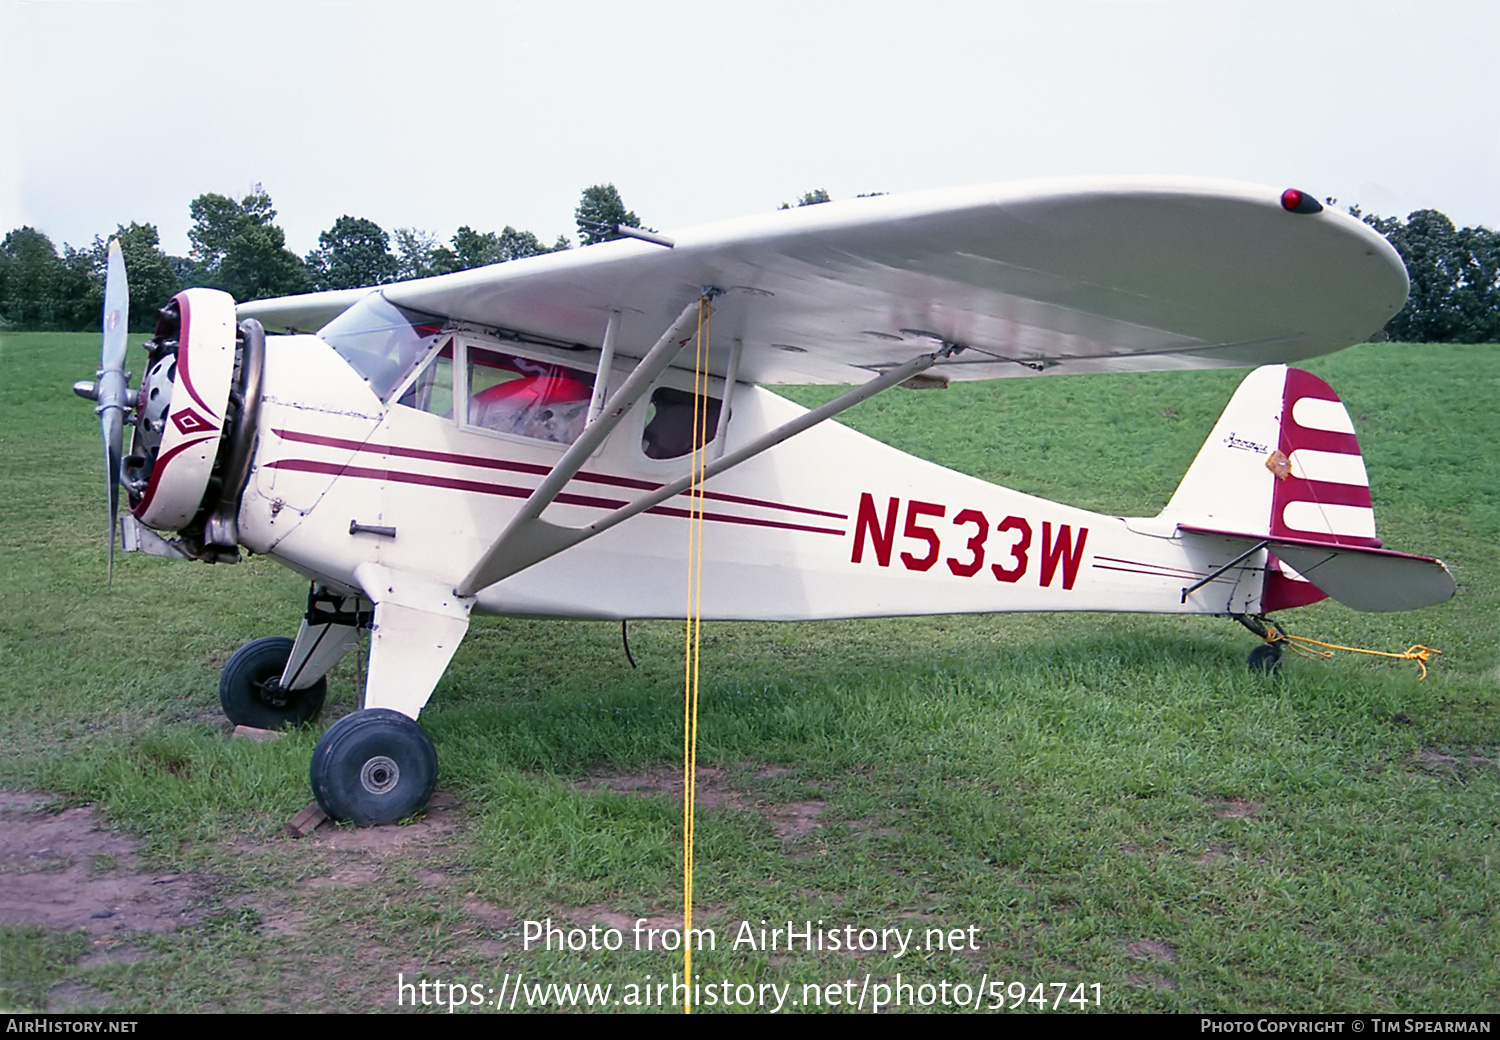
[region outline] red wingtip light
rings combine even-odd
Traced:
[[[1293,188],[1288,188],[1281,194],[1280,201],[1283,208],[1289,212],[1307,214],[1320,212],[1323,208],[1316,198],[1300,190]]]

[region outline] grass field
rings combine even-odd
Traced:
[[[1499,351],[1494,347],[1366,345],[1307,364],[1343,395],[1361,436],[1385,544],[1444,558],[1460,583],[1455,601],[1420,613],[1364,616],[1327,602],[1285,616],[1295,633],[1390,651],[1420,642],[1444,650],[1424,682],[1413,664],[1350,656],[1324,662],[1291,658],[1276,678],[1246,672],[1251,637],[1226,620],[1097,615],[1000,615],[798,625],[716,624],[705,628],[694,925],[716,930],[717,948],[693,956],[699,981],[789,987],[791,1001],[904,981],[937,1011],[965,992],[985,1006],[1025,996],[1113,1011],[1496,1011],[1499,999],[1500,636]],[[0,790],[51,794],[47,809],[0,797],[0,905],[32,883],[122,907],[66,926],[0,924],[0,1008],[127,1011],[396,1010],[402,982],[441,981],[499,993],[516,982],[612,985],[612,1000],[682,970],[680,955],[634,948],[633,922],[680,923],[681,630],[671,623],[632,624],[633,671],[615,625],[479,619],[422,718],[440,752],[439,808],[402,827],[289,839],[281,827],[311,800],[305,770],[318,729],[264,745],[228,738],[216,699],[219,666],[245,640],[295,631],[306,586],[266,559],[226,568],[117,556],[113,590],[104,581],[102,455],[92,411],[66,390],[97,363],[91,336],[11,334],[0,345]],[[913,453],[1018,489],[1115,514],[1152,514],[1163,506],[1242,373],[1028,379],[883,396],[849,414],[849,424]],[[767,926],[963,931],[962,949],[840,952],[734,947],[740,922]],[[623,950],[524,949],[526,920],[622,929]],[[357,672],[350,660],[332,677],[325,725],[353,708]],[[43,853],[16,843],[73,822]],[[130,915],[159,905],[153,926]],[[799,389],[804,405],[830,392]]]

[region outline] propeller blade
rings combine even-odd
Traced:
[[[120,471],[122,454],[124,411],[128,404],[129,392],[124,366],[129,313],[129,292],[122,252],[117,239],[109,243],[102,322],[102,340],[101,361],[95,399],[97,403],[96,412],[100,417],[105,457],[109,528],[108,535],[108,577],[112,587],[113,557],[118,524]]]
[[[119,510],[119,478],[122,456],[122,439],[123,417],[120,408],[111,408],[101,412],[101,427],[104,445],[106,486],[107,490],[109,526],[108,535],[108,582],[112,586],[113,561]]]
[[[114,239],[109,242],[102,323],[103,337],[101,363],[101,369],[123,369],[127,348],[126,338],[128,327],[129,305],[129,292],[123,256],[118,240]]]

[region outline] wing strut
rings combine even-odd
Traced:
[[[646,494],[583,528],[564,527],[541,520],[540,515],[582,465],[593,447],[573,457],[590,433],[592,427],[587,428],[476,565],[455,589],[457,595],[466,597],[599,534],[683,492],[697,480],[701,482],[746,461],[804,431],[904,381],[965,348],[962,344],[945,342],[937,352],[920,355],[898,366],[724,455],[706,463],[699,475],[689,474]],[[638,389],[632,385],[663,343],[672,342],[676,331],[697,307],[696,300],[617,392],[601,421],[624,412],[614,406],[631,389],[639,398],[656,373],[647,377]],[[603,432],[592,443],[602,439]]]
[[[688,304],[612,395],[597,416],[592,416],[581,434],[525,502],[494,543],[457,588],[472,590],[458,594],[466,596],[522,568],[508,566],[512,559],[529,554],[518,544],[552,525],[542,524],[537,519],[611,432],[692,337],[700,309],[720,292],[710,289]],[[606,331],[606,349],[612,360],[617,315],[612,313]],[[567,546],[562,545],[522,564],[526,567]],[[607,377],[605,363],[601,361],[599,377]]]
[[[720,413],[713,443],[713,453],[715,458],[722,455],[725,447],[727,426],[732,412],[733,397],[738,380],[738,371],[743,349],[743,340],[737,337],[733,340],[724,380],[724,394],[721,404]]]
[[[612,373],[615,348],[620,317],[620,311],[612,309],[608,319],[594,388],[586,418],[587,423],[593,423],[603,411],[605,405],[609,379]]]

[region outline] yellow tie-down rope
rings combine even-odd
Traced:
[[[707,297],[700,297],[695,353],[691,466],[692,481],[687,492],[689,504],[688,597],[686,613],[684,708],[684,792],[683,801],[684,981],[690,988],[692,976],[692,944],[687,937],[691,936],[694,856],[694,825],[696,790],[696,750],[701,622],[702,542],[703,518],[702,485],[706,463],[707,389],[706,365],[708,344],[711,334],[711,310]],[[691,1014],[691,999],[689,995],[684,1001],[684,1014]]]
[[[1416,661],[1420,670],[1419,680],[1426,678],[1427,664],[1433,654],[1442,654],[1441,650],[1417,644],[1410,647],[1407,651],[1399,653],[1386,652],[1333,644],[1304,637],[1286,634],[1268,623],[1266,641],[1272,644],[1284,643],[1293,651],[1305,657],[1326,659],[1334,656],[1333,652],[1339,650],[1398,659]],[[1322,651],[1308,649],[1309,645],[1328,648]]]

